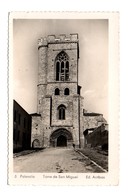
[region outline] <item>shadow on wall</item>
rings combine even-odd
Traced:
[[[92,129],[87,129],[84,131],[85,147],[95,147],[99,148],[103,150],[108,150],[108,130],[106,130],[105,124],[102,124],[100,127]]]

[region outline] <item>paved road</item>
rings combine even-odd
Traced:
[[[89,161],[72,149],[66,148],[47,148],[49,149],[42,150],[38,152],[33,153],[23,156],[21,156],[14,158],[14,172],[41,172],[39,173],[48,172],[65,173],[67,172],[74,173],[101,172],[98,168]]]

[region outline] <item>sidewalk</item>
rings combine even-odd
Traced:
[[[99,153],[99,151],[91,148],[86,148],[82,149],[78,149],[77,151],[79,151],[91,160],[95,162],[99,165],[104,169],[108,171],[108,156],[103,153]]]
[[[41,149],[34,149],[21,151],[13,154],[13,158],[15,158],[21,156],[27,155],[35,152],[39,152],[39,151],[43,150],[43,148]]]

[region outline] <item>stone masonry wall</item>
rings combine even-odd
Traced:
[[[77,94],[77,83],[69,83],[67,82],[61,83],[57,82],[59,83],[48,83],[47,86],[47,95],[49,95],[54,96],[55,94],[55,89],[58,88],[59,88],[60,92],[60,95],[58,96],[65,98],[66,96],[64,94],[64,90],[65,88],[69,88],[70,94],[70,96],[74,96],[72,95]]]
[[[58,37],[51,35],[46,38],[41,38],[38,43],[39,55],[38,86],[38,102],[37,111],[42,117],[33,116],[32,129],[32,140],[38,139],[43,146],[50,146],[50,137],[53,132],[58,129],[62,128],[67,130],[72,133],[73,138],[73,142],[78,146],[79,146],[80,137],[81,135],[79,131],[83,129],[83,117],[81,120],[82,112],[82,105],[80,96],[77,94],[78,78],[78,60],[79,56],[78,51],[78,34],[72,34],[68,36],[62,35]],[[69,80],[64,82],[60,81],[56,81],[56,66],[55,61],[56,57],[61,51],[65,51],[69,58]],[[58,106],[62,104],[66,107],[65,113],[66,117],[65,120],[58,120]],[[64,89],[69,87],[70,95],[64,95]],[[55,91],[56,87],[60,89],[60,95],[55,95]]]
[[[98,115],[96,116],[84,116],[84,130],[92,128],[95,128],[101,125],[101,124],[106,122],[104,118],[103,119],[103,115]]]
[[[76,146],[79,146],[79,140],[80,142],[79,137],[79,96],[77,95],[75,96],[74,94],[73,101],[73,134],[74,142]]]
[[[56,77],[56,73],[55,60],[56,57],[62,50],[66,52],[69,57],[69,66],[70,76],[69,79],[70,77],[70,82],[77,82],[77,43],[65,43],[63,44],[49,44],[48,47],[48,67],[47,82],[51,82],[55,81]],[[72,68],[72,71],[70,71],[71,70]]]
[[[42,140],[43,142],[42,137],[42,124],[41,117],[39,116],[32,116],[32,127],[31,142],[31,148],[32,146],[33,141],[37,139],[38,141],[39,139],[40,145],[41,148],[43,145]]]
[[[38,78],[37,93],[37,112],[40,113],[40,107],[41,101],[42,95],[43,97],[46,93],[47,76],[47,48],[48,47],[44,46],[40,48],[39,47],[38,62]]]
[[[84,122],[83,109],[83,102],[84,98],[80,96],[80,146],[83,147],[84,147],[84,133],[83,135],[84,127]]]
[[[54,126],[72,126],[73,124],[72,115],[73,117],[73,101],[71,100],[74,100],[70,98],[72,97],[68,97],[68,96],[64,98],[58,97],[54,97],[52,100],[52,114],[51,112],[52,117],[52,121],[51,125]],[[65,112],[65,120],[59,120],[58,107],[62,104],[66,107]]]

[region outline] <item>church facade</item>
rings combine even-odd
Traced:
[[[54,35],[49,35],[48,37],[39,39],[38,44],[38,53],[39,57],[38,62],[38,73],[37,96],[37,113],[31,115],[32,117],[32,128],[31,143],[32,147],[59,147],[63,146],[71,147],[74,143],[76,147],[84,147],[85,143],[84,131],[91,126],[99,127],[100,123],[105,123],[105,120],[103,120],[103,116],[95,113],[94,118],[92,113],[91,115],[85,113],[83,106],[83,98],[80,91],[81,87],[78,83],[79,56],[79,43],[78,34],[70,34],[69,36],[63,35],[57,37]]]

